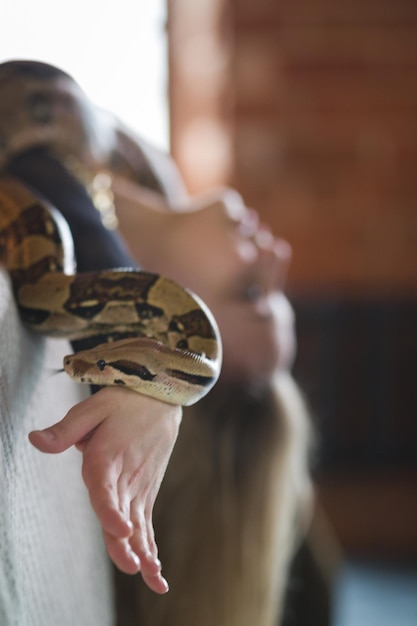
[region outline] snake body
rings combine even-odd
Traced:
[[[16,298],[23,321],[37,331],[51,336],[100,341],[99,345],[64,358],[64,370],[76,381],[89,384],[124,386],[172,404],[189,405],[199,400],[215,383],[219,375],[221,359],[221,344],[217,326],[210,312],[197,296],[173,282],[158,275],[133,269],[119,269],[88,273],[76,273],[71,251],[71,237],[68,226],[60,213],[35,195],[17,179],[3,174],[0,178],[0,259],[10,274]]]

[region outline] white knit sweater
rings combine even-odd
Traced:
[[[27,437],[29,430],[46,427],[64,416],[68,409],[88,395],[88,389],[74,383],[64,374],[53,374],[52,370],[62,367],[62,356],[71,351],[68,342],[42,338],[20,325],[7,274],[0,268],[0,564],[0,626],[112,626],[114,619],[111,573],[98,524],[91,510],[86,490],[80,477],[81,454],[74,448],[60,455],[44,455],[30,445]]]

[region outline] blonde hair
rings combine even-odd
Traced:
[[[150,592],[139,578],[136,597],[138,626],[276,626],[281,612],[289,562],[307,516],[310,487],[307,468],[308,420],[300,392],[288,373],[280,373],[268,389],[258,394],[252,394],[239,387],[218,388],[196,406],[185,411],[180,434],[157,501],[154,516],[156,534],[165,575],[170,583],[170,592],[161,598]]]

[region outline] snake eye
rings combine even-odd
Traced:
[[[99,371],[103,371],[106,365],[106,364],[105,360],[101,359],[99,359],[96,363],[97,367],[101,370]]]

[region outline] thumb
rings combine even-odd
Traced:
[[[47,428],[42,430],[36,430],[29,433],[29,440],[34,447],[43,452],[50,453],[59,453],[64,451],[73,445],[82,443],[105,418],[106,414],[101,410],[97,410],[98,405],[96,399],[100,392],[71,408],[62,420]]]

